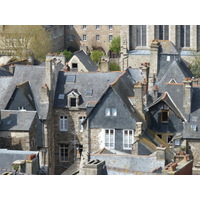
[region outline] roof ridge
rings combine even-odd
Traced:
[[[183,83],[166,83],[164,84],[173,85],[183,85]]]

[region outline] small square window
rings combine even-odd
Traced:
[[[99,30],[100,29],[100,25],[96,25],[96,30]]]
[[[87,29],[87,25],[83,25],[83,30],[86,30]]]
[[[191,125],[191,130],[195,132],[196,130],[197,132],[197,125]]]
[[[164,123],[168,123],[169,121],[169,110],[162,110],[161,113],[161,122]]]
[[[93,90],[86,90],[85,92],[85,96],[92,96],[93,94]]]
[[[78,64],[76,63],[72,63],[72,71],[78,71]]]
[[[109,26],[109,30],[113,30],[113,25],[109,25],[108,28]]]

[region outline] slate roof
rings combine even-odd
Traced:
[[[85,67],[89,72],[97,71],[98,69],[98,68],[91,59],[89,55],[87,54],[82,50],[74,52],[74,56],[76,56]]]
[[[12,169],[12,163],[17,160],[26,160],[26,158],[28,155],[35,154],[38,156],[39,156],[39,152],[37,151],[26,151],[14,150],[0,149],[0,169],[8,169],[6,170],[11,171]]]
[[[67,102],[67,94],[73,90],[76,89],[81,95],[81,100],[79,106],[79,108],[85,108],[89,105],[91,106],[95,106],[95,105],[105,91],[106,91],[110,84],[114,82],[123,72],[92,72],[88,73],[80,72],[67,72],[65,73],[61,71],[58,75],[58,79],[56,89],[54,101],[54,107],[57,108],[66,108]],[[75,82],[73,83],[67,83],[66,80],[66,76],[75,76]],[[65,94],[64,99],[58,99],[59,94]],[[93,95],[89,96],[86,95],[86,91],[91,91],[92,89],[92,94]]]
[[[45,66],[34,66],[36,65],[24,66],[16,65],[15,70],[14,76],[10,77],[0,77],[0,83],[1,87],[0,88],[0,95],[1,93],[0,100],[0,109],[5,109],[16,87],[16,86],[28,81],[34,98],[34,103],[40,117],[41,118],[46,119],[48,110],[48,105],[40,103],[40,89],[45,83]]]
[[[130,97],[134,97],[134,90],[133,92],[134,84],[135,84],[131,76],[126,72],[125,72],[119,76],[114,82],[110,84],[102,95],[98,102],[87,116],[83,123],[85,123],[87,119],[95,109],[97,105],[97,104],[101,103],[101,99],[106,95],[109,89],[113,89],[113,90],[117,95],[123,103],[125,107],[129,112],[132,117],[137,121],[144,121],[143,117],[138,113],[137,108],[134,108],[131,103],[129,99]]]
[[[126,71],[129,73],[132,78],[134,82],[142,82],[142,70],[138,68],[128,68]]]
[[[30,111],[12,110],[1,110],[1,119],[0,130],[3,131],[29,131],[33,122],[34,119],[36,115],[36,111]]]
[[[159,41],[160,43],[160,53],[163,54],[180,55],[179,54],[179,52],[176,47],[171,41],[167,40],[161,40]]]
[[[13,74],[5,70],[1,70],[0,68],[0,76],[13,76]]]
[[[129,155],[109,154],[92,154],[91,156],[91,160],[96,159],[100,160],[101,161],[105,161],[108,174],[109,175],[126,175],[135,174],[138,172],[149,173],[156,168],[160,168],[158,167],[164,168],[165,164],[165,161],[163,160],[156,160],[156,157],[154,156],[141,156]]]

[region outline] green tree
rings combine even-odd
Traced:
[[[110,45],[109,50],[112,52],[119,54],[120,52],[120,36],[118,36],[114,38],[113,39]]]
[[[111,62],[110,65],[110,71],[121,71],[120,66],[117,64],[113,62]]]
[[[189,66],[190,69],[193,74],[196,78],[200,78],[200,56],[196,55],[195,54],[194,58]]]
[[[12,26],[7,26],[6,30],[0,33],[0,43],[1,49],[9,50],[11,52],[16,56],[17,56],[21,59],[24,59],[30,56],[32,56],[37,60],[41,62],[45,60],[46,56],[47,53],[51,51],[52,45],[50,33],[45,30],[43,26],[39,25],[14,25]]]
[[[64,50],[59,52],[59,54],[63,54],[66,58],[67,63],[71,58],[73,55],[74,54],[70,51],[67,51],[66,49]]]
[[[90,57],[95,64],[98,64],[101,60],[102,55],[103,57],[103,52],[102,51],[94,50],[93,50],[90,56]]]

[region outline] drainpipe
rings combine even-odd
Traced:
[[[124,70],[124,60],[129,57],[127,56],[122,59],[123,60],[122,64],[123,62],[123,72]],[[127,63],[128,65],[128,62]]]

